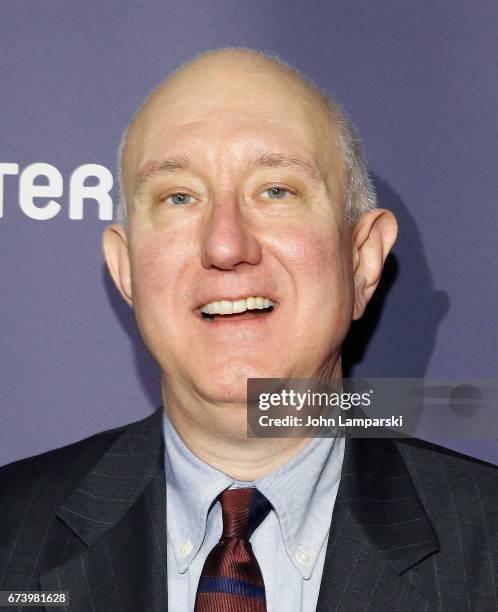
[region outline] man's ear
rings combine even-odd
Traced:
[[[355,291],[355,298],[353,314],[353,320],[360,319],[378,284],[385,260],[396,239],[398,228],[397,222],[394,216],[389,210],[376,208],[363,214],[358,220],[353,232],[353,267]]]
[[[103,250],[108,269],[117,288],[127,303],[132,307],[132,294],[131,271],[128,244],[128,238],[125,230],[123,226],[119,224],[114,224],[106,227],[103,234]]]

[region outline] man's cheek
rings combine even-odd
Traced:
[[[177,276],[182,263],[181,257],[184,250],[177,240],[170,237],[151,235],[142,239],[139,244],[133,245],[131,261],[132,261],[132,277],[139,286],[140,290],[150,292],[150,295],[159,294],[169,289]]]
[[[331,233],[318,232],[316,228],[304,226],[292,232],[287,233],[282,240],[288,261],[292,264],[295,270],[301,271],[307,275],[323,277],[324,272],[335,270],[338,259],[338,237]]]

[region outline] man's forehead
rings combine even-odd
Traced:
[[[316,149],[317,157],[323,156],[324,150],[330,148],[331,138],[327,133],[330,129],[330,119],[327,114],[324,101],[303,78],[268,58],[255,57],[242,53],[215,53],[213,57],[202,58],[172,75],[153,92],[136,117],[129,131],[127,142],[124,148],[123,167],[125,173],[135,175],[148,160],[149,148],[164,134],[166,139],[177,131],[183,135],[190,132],[181,131],[182,127],[197,123],[211,127],[221,122],[228,130],[232,124],[238,132],[251,125],[263,122],[268,125],[275,124],[281,134],[302,136],[301,140]]]

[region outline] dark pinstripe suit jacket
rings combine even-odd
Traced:
[[[496,612],[498,608],[498,470],[494,467],[425,443],[387,439],[348,439],[340,487],[334,511],[317,611],[395,611]],[[51,452],[6,466],[0,470],[0,589],[68,590],[70,594],[69,610],[109,612],[118,611],[167,611],[165,496],[160,410],[146,419]],[[169,612],[185,612],[172,603]]]

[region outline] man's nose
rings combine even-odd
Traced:
[[[239,204],[234,196],[226,197],[214,202],[210,210],[209,215],[203,228],[201,257],[202,265],[206,268],[216,267],[225,270],[234,270],[239,263],[258,264],[261,258],[261,247],[249,225],[248,220],[240,210]]]

